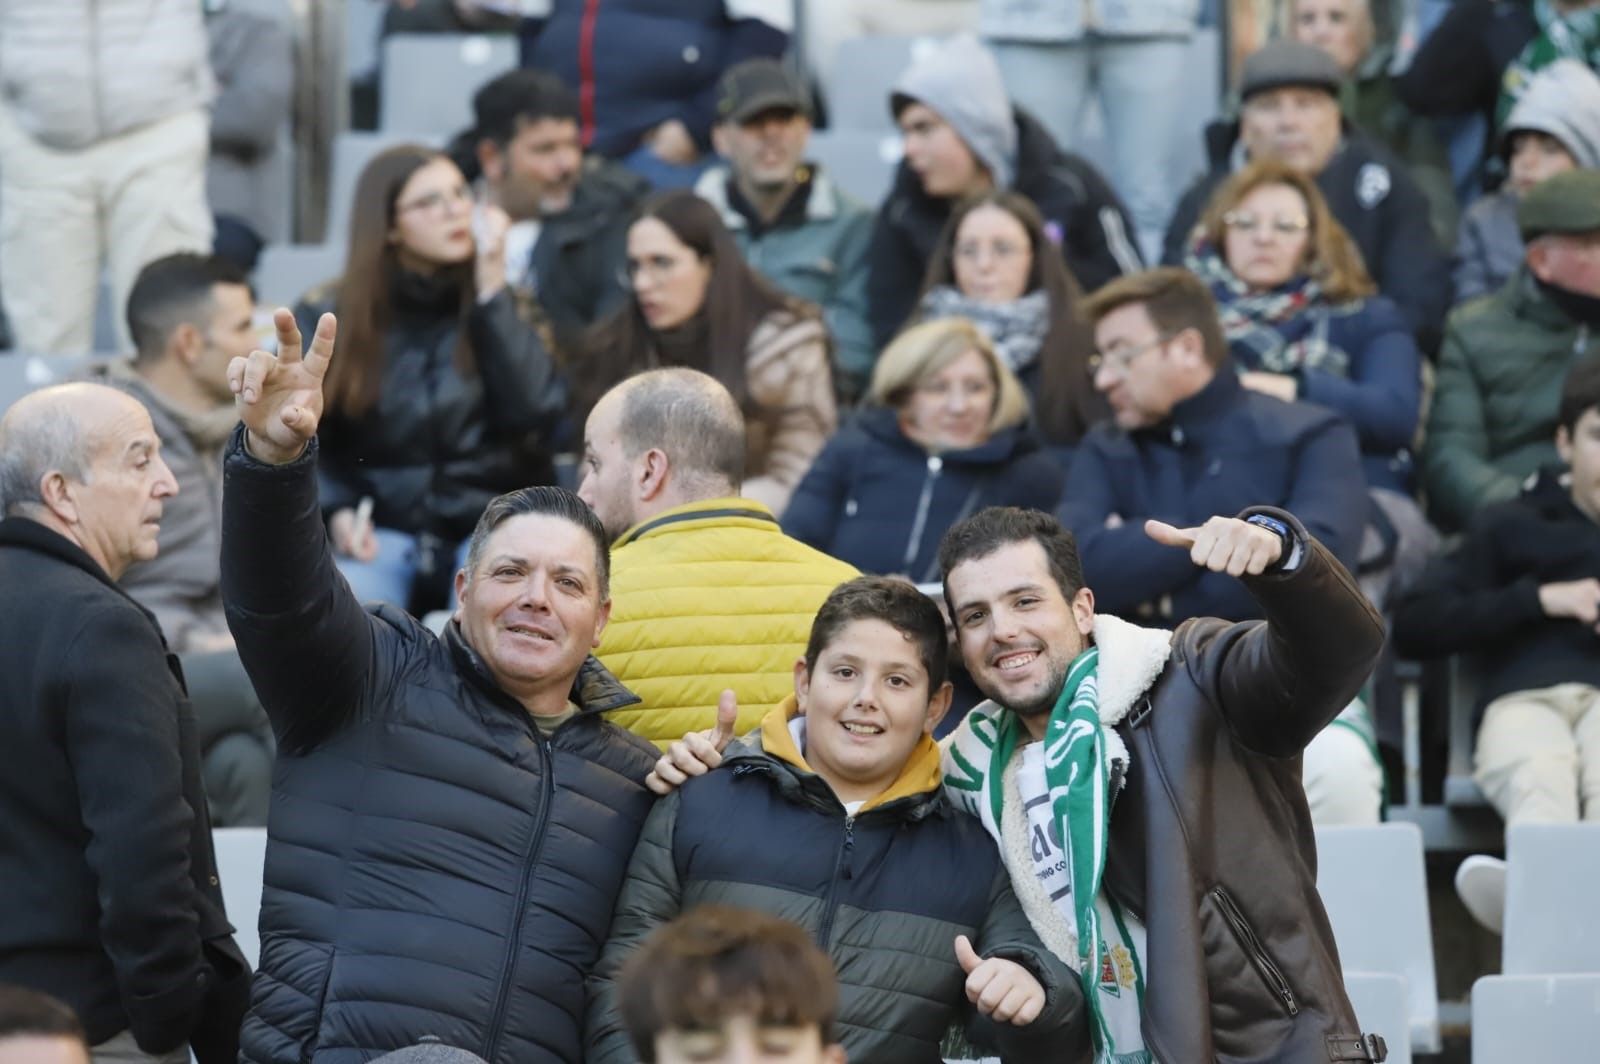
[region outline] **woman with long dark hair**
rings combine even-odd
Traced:
[[[334,310],[341,326],[325,386],[326,410],[319,433],[322,501],[341,570],[359,597],[407,606],[418,591],[418,609],[444,604],[443,589],[483,508],[495,495],[530,484],[554,482],[545,443],[565,413],[567,395],[543,336],[506,283],[503,245],[508,219],[495,208],[474,208],[468,185],[456,165],[434,149],[401,145],[376,156],[358,178],[346,266],[339,281],[307,294],[295,311],[303,334],[310,336],[321,313]]]
[[[609,388],[634,372],[664,366],[684,366],[706,372],[728,388],[745,413],[747,440],[743,495],[761,501],[778,514],[838,422],[826,329],[816,308],[781,294],[747,265],[715,209],[690,191],[661,194],[646,203],[627,234],[627,269],[632,298],[591,331],[585,353],[572,370],[584,412]]]
[[[1092,332],[1077,310],[1083,294],[1037,209],[1025,196],[1009,191],[989,191],[963,201],[952,214],[928,267],[918,305],[917,321],[957,316],[971,320],[989,337],[997,352],[1031,398],[1037,430],[1045,442],[1063,449],[1073,447],[1088,429],[1110,413],[1104,400],[1090,384],[1086,366],[1093,344]]]

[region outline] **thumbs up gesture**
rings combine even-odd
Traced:
[[[1283,549],[1283,541],[1269,529],[1235,518],[1217,516],[1209,519],[1201,526],[1181,529],[1157,520],[1147,520],[1144,527],[1146,534],[1157,543],[1187,550],[1194,564],[1207,570],[1237,577],[1244,575],[1259,575],[1278,561]]]
[[[1042,1013],[1046,1000],[1045,991],[1036,978],[1019,964],[1000,958],[983,959],[978,955],[965,935],[959,935],[954,941],[956,957],[967,977],[965,987],[967,996],[980,1012],[996,1021],[1022,1027],[1030,1024]]]
[[[738,709],[735,692],[725,689],[720,696],[716,712],[716,724],[714,728],[688,733],[684,738],[673,743],[657,762],[646,778],[646,787],[660,795],[666,795],[687,781],[689,777],[702,775],[721,764],[723,751],[734,738]]]

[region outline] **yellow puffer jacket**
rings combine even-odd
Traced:
[[[731,687],[739,701],[738,733],[757,727],[764,713],[793,691],[793,664],[803,653],[817,609],[837,585],[858,575],[854,568],[784,535],[768,507],[747,498],[725,497],[675,507],[628,530],[613,546],[611,583],[612,613],[596,655],[643,703],[608,715],[613,722],[663,747],[690,731],[713,727],[720,691]]]

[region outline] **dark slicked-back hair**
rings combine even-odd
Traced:
[[[249,288],[249,279],[237,265],[219,256],[191,253],[175,253],[150,262],[139,274],[130,291],[125,310],[127,324],[136,347],[135,360],[146,363],[161,357],[173,332],[182,324],[192,324],[204,331],[213,313],[213,287],[219,285],[234,285]]]
[[[1600,408],[1600,357],[1586,359],[1573,366],[1564,381],[1558,411],[1558,426],[1566,429],[1569,434],[1575,430],[1576,424],[1586,411],[1592,408]]]
[[[720,495],[738,491],[744,476],[746,436],[744,417],[729,391],[708,374],[679,366],[637,374],[618,387],[624,388],[619,433],[624,453],[630,459],[654,447],[666,453],[676,474],[691,483],[700,480],[714,481],[708,488]]]
[[[949,648],[945,622],[937,605],[904,579],[879,576],[861,576],[841,584],[831,592],[819,610],[813,623],[804,657],[808,672],[814,668],[820,655],[850,623],[860,620],[880,620],[894,628],[916,644],[920,660],[928,673],[930,694],[946,680]]]
[[[963,562],[983,558],[1012,543],[1033,541],[1038,543],[1046,556],[1050,572],[1066,600],[1070,601],[1085,586],[1080,557],[1074,536],[1054,516],[1040,511],[1011,507],[991,507],[981,511],[951,527],[940,542],[939,559],[947,601],[953,611],[956,605],[949,595],[948,582],[951,571]]]
[[[35,1037],[51,1037],[72,1039],[82,1045],[87,1055],[88,1047],[85,1031],[77,1016],[70,1007],[53,997],[33,990],[10,984],[0,984],[0,1042],[12,1038]]]
[[[704,905],[658,928],[624,965],[619,980],[620,1015],[638,1056],[644,1064],[656,1062],[656,1036],[665,1032],[714,1030],[733,1017],[753,1015],[758,1024],[798,1028],[819,1027],[823,1044],[831,1044],[838,1003],[837,977],[830,959],[801,927],[765,913],[719,905]]]
[[[1188,270],[1180,267],[1164,266],[1116,278],[1098,289],[1085,300],[1083,310],[1092,325],[1124,306],[1132,304],[1142,305],[1155,328],[1164,335],[1174,335],[1187,329],[1195,329],[1202,340],[1205,360],[1213,367],[1220,366],[1227,357],[1228,347],[1220,322],[1216,302],[1206,284]]]
[[[609,552],[608,537],[594,512],[572,491],[557,486],[535,486],[502,494],[488,503],[475,528],[469,542],[466,564],[469,579],[474,578],[488,540],[499,526],[514,517],[530,514],[558,517],[566,520],[586,531],[595,544],[596,572],[601,602],[609,600]]]
[[[577,96],[560,78],[546,71],[524,68],[505,73],[487,82],[477,90],[472,101],[475,120],[474,131],[478,137],[491,140],[503,148],[516,136],[521,126],[547,120],[579,121],[579,104]]]

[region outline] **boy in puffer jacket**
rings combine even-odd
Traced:
[[[590,1064],[633,1064],[637,1059],[617,1010],[616,977],[625,960],[657,926],[700,904],[717,903],[764,910],[805,927],[834,961],[841,985],[837,1035],[852,1059],[882,1064],[932,1064],[949,1027],[977,1014],[970,1030],[980,1044],[992,1042],[1004,1061],[1087,1062],[1090,1046],[1081,985],[1075,975],[1041,945],[1012,892],[1008,876],[980,822],[952,808],[941,790],[940,754],[930,734],[950,705],[945,624],[938,607],[903,580],[863,576],[837,587],[817,613],[804,659],[795,665],[795,692],[767,715],[759,729],[727,749],[719,769],[693,779],[657,804],[646,823],[616,907],[609,939],[591,979],[587,1038]]]

